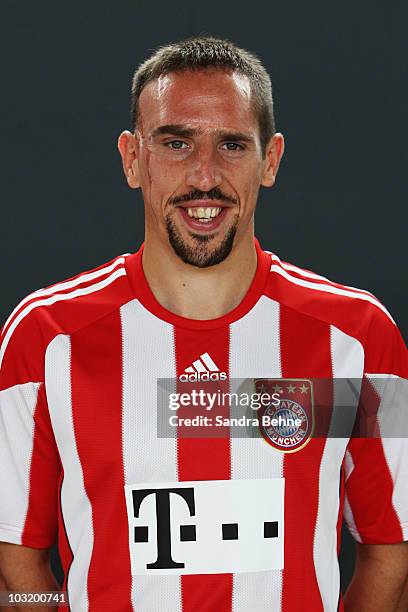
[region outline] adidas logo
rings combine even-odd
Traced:
[[[227,378],[227,372],[221,372],[208,353],[200,354],[200,357],[192,363],[192,366],[185,368],[185,372],[179,376],[179,380],[183,382],[209,381],[226,380]]]

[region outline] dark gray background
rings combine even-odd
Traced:
[[[120,253],[136,250],[143,238],[143,205],[139,194],[127,189],[115,145],[120,130],[129,127],[129,90],[132,71],[158,45],[203,32],[223,36],[259,54],[273,78],[277,127],[286,136],[286,151],[275,189],[261,191],[257,215],[256,232],[262,246],[279,254],[282,258],[341,282],[373,291],[388,307],[407,337],[405,237],[408,217],[406,212],[407,122],[407,77],[406,16],[402,3],[332,1],[263,3],[228,1],[186,2],[111,0],[59,1],[1,0],[3,64],[1,72],[2,130],[2,287],[0,319],[4,320],[14,305],[29,292],[105,262]],[[347,534],[341,557],[343,585],[348,581],[354,563],[353,546]]]

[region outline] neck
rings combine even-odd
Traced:
[[[257,263],[257,256],[253,238],[253,234],[248,233],[239,243],[235,245],[226,260],[216,265],[205,268],[200,268],[184,263],[174,252],[169,244],[163,244],[157,240],[151,239],[146,235],[142,259],[143,270],[149,285],[157,301],[168,310],[177,315],[196,320],[207,320],[221,317],[236,307],[242,300],[249,288],[255,274]]]

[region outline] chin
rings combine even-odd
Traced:
[[[166,218],[166,225],[169,242],[175,253],[183,262],[201,268],[207,268],[218,264],[224,261],[229,255],[232,249],[237,228],[237,222],[234,223],[227,231],[221,241],[217,240],[218,244],[214,246],[210,243],[214,242],[214,234],[210,235],[190,234],[191,238],[188,241],[183,238],[182,234],[170,218]]]

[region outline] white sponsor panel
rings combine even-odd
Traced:
[[[272,478],[270,479],[198,481],[161,483],[141,483],[125,486],[129,526],[129,545],[133,575],[238,573],[282,569],[284,564],[284,478]],[[159,534],[157,528],[159,522]]]

